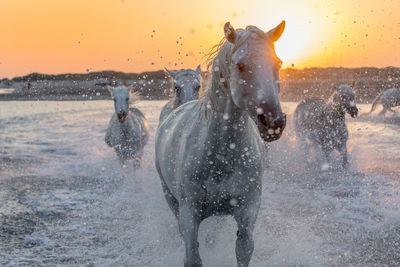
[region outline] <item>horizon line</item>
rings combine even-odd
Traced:
[[[163,69],[159,69],[157,70],[150,70],[138,72],[128,72],[116,70],[103,70],[84,72],[73,72],[51,73],[31,72],[29,73],[24,75],[20,75],[9,78],[7,77],[0,77],[0,80],[12,80],[16,78],[22,78],[33,74],[44,75],[54,76],[63,75],[88,75],[92,73],[113,72],[118,73],[131,74],[135,74],[139,75],[145,73],[152,73],[161,71],[164,72],[166,71]],[[365,69],[369,68],[378,69],[384,69],[395,68],[400,69],[400,66],[391,66],[379,67],[373,66],[351,67],[337,67],[331,66],[333,67],[306,67],[300,68],[292,67],[288,67],[280,69],[280,71],[289,70],[296,70],[321,69]],[[202,70],[201,72],[205,73],[209,72],[208,68],[207,70]],[[173,70],[181,70],[179,69],[170,69]]]

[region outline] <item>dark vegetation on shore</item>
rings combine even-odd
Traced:
[[[172,87],[170,78],[165,72],[161,71],[137,73],[129,73],[110,71],[91,72],[84,74],[65,74],[53,75],[34,73],[24,76],[0,80],[0,88],[16,88],[15,93],[7,94],[0,94],[0,100],[71,100],[108,99],[109,94],[105,86],[100,84],[99,81],[106,81],[118,84],[135,84],[135,90],[139,91],[145,100],[156,100],[167,99],[172,96]],[[357,101],[363,103],[370,103],[380,91],[393,87],[400,87],[400,68],[392,67],[382,68],[367,67],[363,68],[315,68],[297,69],[289,68],[281,70],[281,90],[280,97],[282,101],[298,101],[308,96],[314,96],[326,99],[333,93],[335,85],[356,83]],[[17,89],[16,84],[24,85],[33,84],[32,88],[23,91]],[[208,83],[209,73],[202,73],[204,85]]]

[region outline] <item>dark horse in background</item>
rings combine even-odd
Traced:
[[[379,103],[381,103],[383,107],[382,111],[378,114],[381,115],[385,115],[386,111],[390,111],[394,113],[395,111],[391,109],[393,107],[400,106],[400,89],[398,88],[390,88],[380,93],[374,100],[371,109],[372,110],[368,113],[372,113],[376,108]]]
[[[358,109],[355,102],[355,94],[353,90],[353,86],[343,85],[337,88],[335,92],[327,104],[323,99],[315,98],[308,98],[301,101],[294,112],[295,128],[297,137],[304,149],[307,157],[312,146],[319,146],[322,150],[328,163],[323,165],[323,169],[329,167],[330,161],[330,155],[332,151],[336,149],[340,152],[342,159],[342,167],[346,168],[348,164],[347,149],[348,132],[345,120],[345,114],[346,112],[354,118],[358,113]]]

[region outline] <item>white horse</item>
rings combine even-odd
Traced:
[[[283,22],[269,32],[265,32],[253,26],[236,30],[227,22],[224,27],[225,38],[213,53],[212,76],[211,86],[201,99],[188,102],[174,110],[162,122],[157,131],[156,138],[156,165],[167,202],[178,220],[179,228],[185,244],[185,267],[202,266],[197,243],[199,225],[201,221],[212,215],[233,215],[238,225],[236,252],[238,267],[248,266],[254,249],[253,232],[261,200],[264,147],[264,140],[269,142],[279,139],[286,124],[286,115],[282,112],[278,96],[279,88],[279,70],[281,63],[275,52],[274,45],[284,31],[285,23]]]
[[[147,142],[149,137],[149,130],[147,122],[142,112],[138,109],[133,107],[129,107],[130,102],[133,102],[134,98],[139,97],[139,95],[133,92],[133,89],[125,86],[113,87],[108,87],[108,88],[114,101],[115,112],[112,116],[108,126],[105,138],[105,141],[108,146],[113,147],[117,155],[120,159],[123,162],[130,159],[134,159],[134,166],[139,167],[142,161],[143,149]]]
[[[198,99],[201,92],[200,74],[201,70],[199,65],[196,70],[188,69],[182,69],[178,71],[171,71],[166,68],[165,69],[170,76],[171,76],[173,80],[173,84],[175,95],[174,99],[169,101],[163,108],[160,114],[159,123],[175,109],[181,105],[189,101]]]
[[[396,112],[390,108],[398,106],[400,105],[400,89],[398,88],[390,88],[380,93],[374,100],[371,109],[372,110],[368,113],[372,113],[376,108],[379,103],[381,103],[383,107],[383,110],[378,114],[381,115],[385,115],[385,114],[388,110],[392,112]]]

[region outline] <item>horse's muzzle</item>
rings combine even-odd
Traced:
[[[128,113],[124,111],[122,111],[117,114],[117,115],[119,122],[123,123],[123,121],[124,123],[127,117]]]
[[[354,118],[357,117],[358,113],[358,108],[356,107],[350,107],[348,110],[348,112],[351,116],[352,117]]]
[[[283,131],[286,125],[286,114],[284,113],[280,113],[276,118],[272,119],[273,118],[267,118],[264,114],[258,115],[258,126],[260,133],[260,134],[264,141],[269,142],[271,142],[277,140],[281,137]]]

